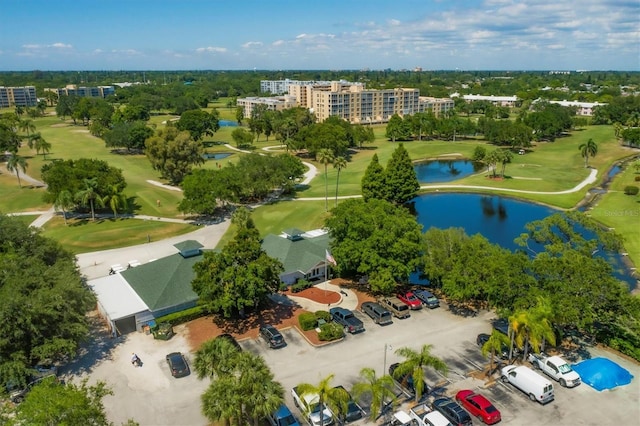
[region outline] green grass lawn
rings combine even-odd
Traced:
[[[634,265],[640,265],[640,195],[633,196],[624,194],[624,187],[631,185],[640,187],[640,183],[634,180],[636,176],[640,176],[640,174],[636,173],[632,166],[628,164],[612,183],[607,193],[602,196],[589,212],[592,217],[609,227],[614,228],[616,232],[623,236],[625,249]]]
[[[455,181],[450,184],[485,186],[496,189],[481,191],[500,194],[502,188],[548,192],[556,192],[571,189],[587,177],[590,169],[585,168],[578,146],[592,137],[598,145],[598,153],[595,158],[590,158],[590,165],[598,169],[598,184],[609,168],[618,160],[633,154],[615,141],[612,126],[593,126],[574,132],[571,136],[551,142],[537,143],[524,155],[514,155],[513,162],[506,167],[507,178],[503,180],[488,179],[486,171]],[[181,193],[152,185],[149,180],[162,182],[161,177],[152,168],[144,155],[123,155],[112,153],[102,140],[91,135],[86,127],[52,116],[34,119],[37,129],[52,146],[46,158],[23,145],[19,153],[28,159],[27,174],[39,180],[41,166],[56,159],[97,158],[122,170],[128,185],[125,191],[135,207],[134,213],[164,217],[182,217],[176,208],[181,199]],[[286,228],[312,229],[322,226],[326,214],[323,201],[283,202],[257,208],[252,216],[262,234],[277,233]],[[385,126],[374,126],[376,141],[352,152],[347,167],[341,171],[338,192],[340,196],[360,194],[361,178],[373,155],[377,154],[382,165],[386,165],[397,145],[384,138]],[[25,184],[20,189],[15,176],[0,175],[0,195],[3,201],[0,211],[9,212],[45,210],[51,206],[41,201],[44,190]],[[404,142],[405,147],[414,161],[443,158],[470,158],[475,147],[483,142],[471,139],[453,142],[433,141]],[[223,127],[213,135],[204,138],[208,152],[232,152],[232,156],[219,161],[209,160],[202,167],[213,168],[237,161],[243,154],[229,149],[224,144],[235,145],[231,136],[234,127]],[[586,194],[589,186],[578,192],[567,194],[507,194],[567,209],[575,207]],[[306,162],[315,163],[319,172],[309,186],[298,193],[298,197],[325,197],[325,168],[312,158],[301,158]],[[123,246],[131,243],[126,236],[113,241],[101,238],[92,242],[73,236],[70,245],[76,250],[97,250],[112,244]],[[329,164],[326,176],[330,209],[334,205],[337,171]],[[209,105],[218,109],[223,119],[235,120],[235,110],[226,108],[226,100],[222,99]],[[264,135],[253,146],[254,152],[280,143],[272,137],[267,141]],[[50,234],[59,240],[72,230],[90,225],[85,223],[81,226],[60,227]],[[636,260],[640,255],[640,248],[628,238],[626,249]],[[168,115],[152,116],[151,122],[157,126],[174,116]],[[153,226],[169,229],[167,236],[182,231],[166,223],[157,223]],[[111,224],[115,229],[128,227],[127,221],[119,220]],[[616,199],[614,193],[600,201],[601,206]],[[493,145],[484,144],[488,151],[494,149]]]
[[[43,235],[57,241],[66,249],[75,254],[124,247],[141,244],[191,232],[196,229],[194,225],[127,218],[117,219],[107,219],[92,221],[88,219],[69,219],[66,226],[62,217],[57,217],[44,224]]]

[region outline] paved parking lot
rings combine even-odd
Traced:
[[[489,398],[502,413],[502,425],[617,425],[637,424],[640,417],[640,365],[591,347],[592,356],[606,356],[630,371],[635,377],[631,384],[610,391],[598,392],[585,384],[573,389],[566,389],[556,385],[556,400],[544,406],[531,402],[523,393],[498,381],[488,386],[482,381],[468,375],[487,364],[474,341],[478,333],[490,331],[492,314],[486,312],[474,317],[454,316],[445,306],[437,309],[413,312],[411,319],[395,320],[392,325],[382,327],[375,324],[364,314],[356,314],[365,322],[366,332],[355,335],[348,335],[344,341],[317,348],[313,347],[294,329],[283,330],[288,346],[272,351],[261,339],[251,339],[240,342],[243,348],[262,355],[286,391],[286,399],[294,414],[301,417],[289,394],[291,388],[303,382],[316,384],[329,374],[335,374],[334,385],[342,385],[349,389],[358,379],[358,373],[364,367],[372,367],[380,375],[391,363],[401,361],[394,350],[407,345],[418,350],[424,343],[433,344],[432,353],[446,362],[450,370],[446,378],[430,370],[426,377],[429,387],[439,384],[433,392],[437,395],[454,395],[459,389],[475,389]],[[200,413],[200,396],[207,387],[207,381],[200,381],[193,375],[179,379],[171,378],[163,356],[172,351],[187,351],[188,345],[179,326],[175,328],[178,334],[168,341],[158,341],[147,335],[135,333],[116,341],[107,340],[97,351],[97,361],[84,360],[85,366],[80,364],[69,366],[68,373],[89,374],[90,381],[105,380],[116,394],[105,399],[105,407],[112,422],[119,424],[131,417],[142,425],[207,425],[207,420]],[[129,361],[132,350],[137,352],[146,364],[141,368],[134,368]],[[357,424],[369,424],[363,420]]]

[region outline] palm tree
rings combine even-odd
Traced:
[[[322,407],[327,406],[333,411],[336,412],[344,411],[349,399],[349,396],[345,390],[340,388],[333,388],[330,384],[334,377],[334,373],[321,380],[317,386],[306,383],[299,384],[297,387],[298,394],[303,398],[307,395],[317,395],[320,406],[321,407],[319,413],[320,417],[320,425],[324,424],[324,410]]]
[[[360,377],[364,380],[355,384],[352,390],[355,398],[358,399],[363,395],[370,395],[371,402],[370,407],[370,414],[369,419],[374,422],[381,414],[382,408],[385,400],[390,399],[395,402],[396,397],[394,391],[394,385],[392,377],[388,375],[384,375],[378,378],[374,369],[365,367],[360,372]]]
[[[105,205],[109,205],[114,214],[114,218],[117,218],[117,213],[118,209],[126,208],[128,203],[126,196],[123,193],[119,192],[119,189],[117,185],[111,185],[109,194],[108,194],[103,197],[102,202]]]
[[[97,191],[97,186],[98,184],[96,178],[84,178],[83,181],[85,188],[81,190],[76,193],[76,198],[84,205],[90,204],[91,214],[92,220],[95,220],[95,205],[96,203],[101,206],[103,206],[102,199],[99,195]]]
[[[581,155],[585,160],[585,168],[589,168],[588,160],[589,156],[595,157],[598,151],[597,145],[591,137],[587,142],[579,145],[579,149],[581,150]]]
[[[20,121],[18,125],[19,129],[26,132],[27,133],[26,140],[27,138],[29,148],[33,148],[33,142],[31,138],[31,133],[36,131],[36,127],[32,120],[27,118],[25,119]]]
[[[329,149],[324,148],[319,150],[316,156],[319,162],[324,165],[325,173],[325,210],[328,210],[328,189],[327,170],[327,166],[333,161],[334,157],[333,152]]]
[[[203,415],[213,422],[222,421],[224,425],[229,425],[233,419],[236,424],[240,424],[240,420],[241,414],[238,407],[242,405],[245,397],[238,390],[235,378],[231,376],[225,376],[212,381],[209,387],[201,397]]]
[[[482,355],[486,357],[490,353],[490,365],[487,374],[489,376],[493,373],[494,367],[494,360],[497,353],[501,353],[503,347],[508,347],[510,344],[510,339],[505,335],[499,331],[494,329],[486,343],[481,347]]]
[[[66,210],[74,206],[74,202],[72,194],[67,190],[63,190],[59,192],[57,197],[54,203],[54,208],[56,209],[60,208],[62,210],[63,214],[65,225],[67,225],[67,221]]]
[[[513,153],[509,150],[503,150],[501,156],[500,161],[502,168],[501,174],[503,178],[505,177],[505,173],[506,165],[512,161],[513,157]]]
[[[419,352],[407,347],[400,348],[394,352],[406,359],[399,364],[394,373],[394,377],[399,378],[408,374],[412,377],[415,389],[415,396],[416,402],[419,401],[424,390],[424,367],[429,367],[446,375],[448,369],[446,364],[440,359],[431,354],[432,345],[424,344]]]
[[[509,318],[510,323],[513,330],[514,340],[518,347],[523,348],[523,359],[527,359],[529,347],[535,352],[539,352],[543,341],[548,341],[555,345],[555,335],[549,319],[547,307],[539,300],[537,307],[527,310],[519,310],[514,315]]]
[[[336,190],[336,194],[335,205],[337,206],[338,193],[338,189],[340,172],[342,169],[347,167],[347,162],[345,158],[341,156],[339,156],[334,159],[333,164],[333,168],[337,169]]]
[[[49,151],[50,153],[51,144],[44,139],[41,135],[40,133],[35,133],[37,134],[32,135],[31,140],[36,150],[37,155],[38,154],[42,151],[43,157],[45,159],[46,159],[46,155]]]
[[[249,352],[241,352],[236,359],[234,374],[237,378],[239,386],[238,389],[244,397],[243,407],[243,414],[252,421],[255,426],[258,426],[260,420],[276,411],[280,405],[284,403],[284,389],[280,383],[274,380],[273,375],[262,357],[253,354]]]
[[[196,352],[193,367],[197,374],[198,378],[202,379],[206,377],[221,377],[231,371],[237,357],[240,352],[237,347],[232,344],[228,339],[220,338],[216,338],[204,342]]]
[[[9,172],[15,172],[19,183],[21,189],[20,170],[21,169],[24,174],[25,173],[28,165],[25,158],[21,156],[14,152],[9,158],[7,162],[6,166]]]

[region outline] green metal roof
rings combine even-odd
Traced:
[[[306,272],[319,263],[325,261],[326,251],[329,246],[329,234],[322,235],[310,238],[304,237],[301,239],[293,241],[276,235],[270,234],[265,237],[262,243],[262,249],[271,257],[279,259],[283,263],[285,273],[290,273],[296,271]]]
[[[195,276],[193,265],[203,259],[203,254],[185,258],[180,253],[163,258],[126,270],[121,273],[130,285],[143,300],[152,312],[189,302],[197,300],[199,296],[193,291],[191,283]]]

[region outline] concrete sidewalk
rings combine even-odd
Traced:
[[[331,305],[332,307],[339,306],[346,309],[355,310],[358,305],[358,299],[353,291],[326,281],[313,286],[316,288],[335,292],[340,294],[340,301]],[[269,297],[276,303],[286,305],[296,305],[308,311],[313,312],[320,310],[327,310],[330,308],[325,304],[319,303],[303,297],[288,295],[274,294]]]

